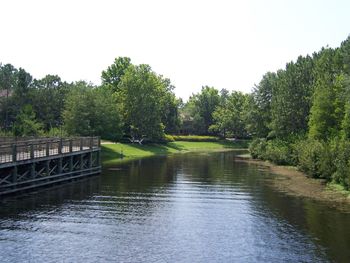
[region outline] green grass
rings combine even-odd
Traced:
[[[102,159],[104,165],[113,164],[119,163],[131,160],[157,155],[164,155],[177,153],[190,152],[202,152],[223,151],[233,149],[247,149],[247,142],[243,141],[228,142],[224,141],[214,142],[191,142],[179,141],[177,142],[172,142],[165,144],[149,144],[147,145],[129,144],[118,143],[114,144],[110,143],[106,143],[102,145]]]

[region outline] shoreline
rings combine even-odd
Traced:
[[[344,210],[350,212],[350,192],[343,190],[336,184],[328,183],[324,180],[311,178],[302,172],[297,170],[297,168],[292,166],[285,166],[277,165],[267,161],[252,159],[249,154],[239,154],[233,159],[238,162],[244,162],[260,166],[267,168],[269,172],[276,176],[271,181],[271,186],[277,190],[288,195],[324,202],[329,206]],[[146,145],[142,146],[130,144],[111,143],[103,145],[103,163],[106,168],[113,169],[113,167],[124,163],[154,156],[162,156],[176,154],[181,154],[191,152],[201,152],[205,153],[231,151],[248,151],[248,149],[240,147],[240,145],[224,143],[224,144],[209,142],[179,142],[166,145]],[[122,159],[120,153],[124,154]]]
[[[131,161],[149,157],[154,156],[164,156],[174,154],[179,154],[191,152],[201,152],[206,153],[213,152],[236,151],[247,151],[246,145],[242,144],[242,142],[228,142],[224,141],[214,142],[196,142],[178,141],[176,142],[172,142],[165,144],[152,144],[140,145],[134,144],[112,143],[106,143],[102,145],[102,158],[104,166],[112,166]]]
[[[328,183],[324,180],[311,178],[302,172],[297,170],[298,167],[277,165],[267,161],[253,159],[247,155],[240,155],[235,157],[235,161],[249,163],[266,167],[270,173],[276,175],[272,181],[272,186],[278,190],[288,195],[320,201],[326,203],[332,207],[350,212],[350,192],[339,190],[337,185]]]

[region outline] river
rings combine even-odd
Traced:
[[[330,207],[325,203],[288,195],[274,188],[271,182],[276,176],[272,174],[264,166],[234,161],[235,152],[205,154],[197,153],[181,154],[144,159],[106,168],[103,174],[80,181],[15,197],[9,197],[0,201],[0,262],[192,262],[350,262],[350,213]]]

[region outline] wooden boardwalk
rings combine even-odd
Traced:
[[[0,138],[0,195],[5,194],[12,193],[45,185],[73,179],[88,175],[100,173],[101,169],[100,154],[100,141],[99,137],[81,137],[79,138],[54,138],[26,139],[16,140],[12,138]]]

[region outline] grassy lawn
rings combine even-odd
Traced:
[[[135,159],[157,155],[164,155],[176,153],[191,152],[200,152],[221,151],[235,149],[243,149],[247,148],[248,141],[238,141],[230,142],[226,141],[212,142],[192,142],[178,141],[165,144],[153,144],[143,145],[133,144],[115,143],[117,144],[110,143],[106,143],[102,144],[102,156],[103,164],[107,165],[119,163]]]

